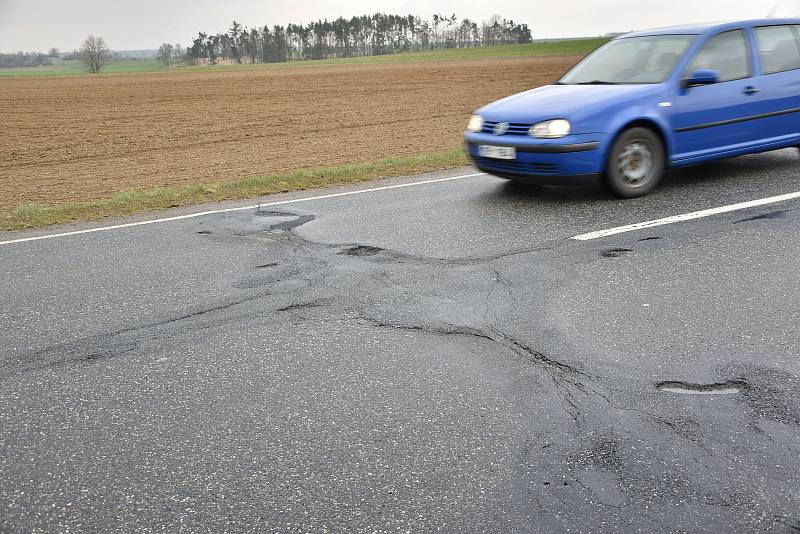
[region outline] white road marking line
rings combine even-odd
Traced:
[[[0,241],[0,246],[35,241],[108,231],[118,229],[155,224],[201,217],[210,215],[241,211],[252,210],[261,207],[267,207],[334,198],[387,190],[458,180],[486,175],[486,173],[474,173],[470,174],[387,186],[308,197],[240,207],[214,210],[178,216],[94,228],[83,230],[59,233],[4,241]]]
[[[686,221],[703,218],[725,213],[766,205],[778,203],[800,198],[800,192],[795,192],[716,208],[708,209],[649,221],[592,232],[572,237],[573,240],[585,241],[597,239],[618,234],[629,232]]]

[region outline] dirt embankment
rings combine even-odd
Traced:
[[[0,78],[0,209],[12,208],[27,202],[55,203],[103,198],[120,191],[258,176],[294,169],[374,161],[384,157],[436,152],[457,147],[468,116],[478,106],[504,96],[552,81],[578,59],[574,57],[537,58],[276,68],[164,74],[50,78]]]

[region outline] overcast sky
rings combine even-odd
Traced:
[[[484,20],[495,14],[530,24],[535,38],[582,36],[692,22],[764,17],[777,0],[488,0],[480,3],[450,0],[111,0],[0,0],[0,51],[45,51],[51,47],[72,51],[90,33],[105,37],[111,48],[119,50],[156,48],[163,42],[189,44],[198,31],[217,32],[227,28],[233,18],[247,26],[257,26],[306,22],[320,18],[346,17],[379,11],[397,14],[417,14],[429,18],[434,12]],[[793,9],[799,0],[782,0]]]

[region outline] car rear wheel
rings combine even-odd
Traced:
[[[653,191],[663,177],[665,166],[665,149],[659,137],[651,129],[636,127],[624,131],[616,140],[610,153],[606,168],[606,183],[610,190],[616,195],[622,198],[631,198],[646,195]]]

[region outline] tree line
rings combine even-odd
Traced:
[[[401,16],[378,13],[345,19],[315,21],[307,25],[268,26],[248,28],[234,21],[227,32],[215,34],[200,33],[186,52],[187,57],[194,62],[207,61],[213,64],[222,59],[236,62],[267,63],[306,60],[329,59],[426,51],[448,48],[460,48],[507,44],[529,43],[533,39],[528,24],[520,24],[496,16],[479,24],[469,19],[458,19],[455,14],[448,16],[436,14],[429,21],[413,15]]]
[[[55,56],[41,53],[30,53],[19,52],[15,53],[0,53],[0,68],[15,68],[26,67],[49,66],[53,64],[52,58],[57,56],[57,52]]]

